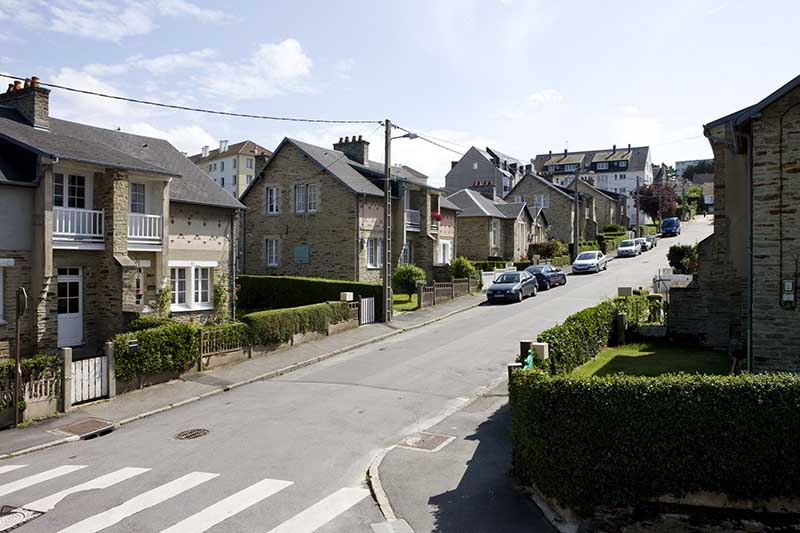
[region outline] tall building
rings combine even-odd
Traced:
[[[472,183],[489,181],[493,184],[500,197],[505,197],[509,192],[524,175],[532,170],[531,165],[526,165],[520,160],[504,154],[494,149],[487,147],[484,151],[473,146],[465,153],[459,161],[453,161],[451,169],[446,176],[446,189],[448,194],[452,194],[460,190],[471,187]]]
[[[208,146],[204,146],[200,154],[193,155],[189,159],[197,165],[225,190],[238,199],[257,175],[256,170],[259,166],[263,168],[263,163],[271,156],[272,152],[252,141],[248,140],[229,145],[227,140],[221,140],[218,148],[210,151]]]

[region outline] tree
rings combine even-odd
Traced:
[[[687,167],[682,176],[685,180],[692,181],[695,174],[710,173],[714,173],[714,164],[713,160],[703,160]]]
[[[425,272],[418,266],[410,264],[397,266],[392,275],[393,287],[395,292],[408,295],[408,300],[410,300],[412,294],[416,292],[417,281],[425,281],[426,277]]]
[[[670,247],[667,258],[670,265],[677,274],[695,274],[697,269],[698,261],[698,249],[696,244],[692,245],[674,245]]]
[[[674,216],[677,210],[676,196],[673,188],[668,185],[659,183],[657,183],[641,186],[639,190],[639,203],[641,210],[653,219]]]
[[[475,278],[478,276],[477,271],[474,265],[467,259],[463,257],[458,257],[450,262],[450,275],[452,279]]]

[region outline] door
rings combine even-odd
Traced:
[[[80,346],[83,342],[83,325],[82,274],[81,269],[77,267],[58,268],[57,291],[58,313],[58,347]]]

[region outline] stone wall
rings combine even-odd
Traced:
[[[23,317],[21,323],[21,356],[33,355],[35,350],[34,334],[35,298],[31,290],[31,251],[0,251],[0,259],[13,260],[14,266],[0,267],[0,276],[3,276],[3,291],[0,296],[3,300],[3,314],[2,318],[5,323],[0,322],[0,358],[14,357],[16,348],[16,328],[15,324],[16,312],[16,295],[18,287],[25,287],[28,293],[28,311]]]
[[[490,240],[490,221],[494,219],[486,217],[458,217],[458,230],[456,236],[456,249],[458,255],[474,260],[485,261],[491,253]]]
[[[573,201],[570,196],[557,190],[540,180],[526,175],[508,196],[512,198],[516,195],[520,195],[529,206],[535,206],[536,194],[547,194],[549,199],[549,207],[542,210],[550,225],[549,237],[571,243],[572,237],[572,223]]]

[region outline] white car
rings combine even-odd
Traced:
[[[645,238],[641,237],[635,239],[637,243],[641,246],[641,250],[643,251],[647,251],[651,249],[651,243]]]
[[[579,253],[572,265],[572,273],[582,273],[593,272],[598,273],[602,270],[606,270],[608,261],[605,255],[599,251],[587,251]]]
[[[621,241],[618,247],[617,252],[618,257],[632,256],[636,256],[642,254],[642,249],[640,244],[637,239],[630,239]]]

